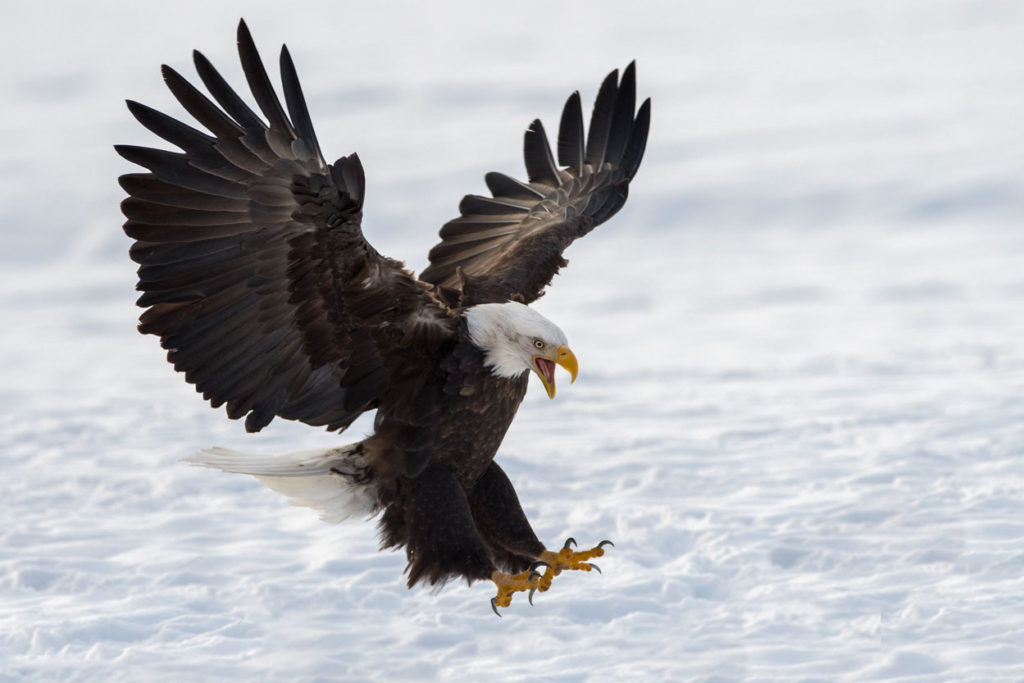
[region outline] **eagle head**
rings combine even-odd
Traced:
[[[532,369],[541,380],[550,398],[555,396],[554,366],[559,364],[570,373],[572,382],[576,379],[578,372],[578,361],[569,347],[566,336],[558,326],[526,305],[514,301],[497,304],[482,304],[468,308],[465,313],[470,341],[484,352],[485,364],[496,376],[510,378],[517,377]]]

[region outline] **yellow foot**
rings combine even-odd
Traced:
[[[562,549],[557,553],[545,550],[540,556],[540,560],[548,565],[544,574],[540,579],[535,588],[537,591],[544,592],[550,588],[554,577],[559,575],[564,569],[588,571],[595,570],[601,574],[600,568],[595,563],[586,562],[592,558],[604,556],[604,545],[615,546],[611,541],[603,540],[595,547],[588,550],[576,552],[572,548],[577,545],[575,539],[570,537],[565,542]]]
[[[537,568],[541,566],[547,566],[545,562],[537,562],[529,570],[513,575],[503,573],[495,570],[491,576],[491,580],[496,584],[498,591],[496,596],[491,599],[492,610],[500,617],[501,615],[498,611],[497,607],[508,607],[511,603],[512,596],[515,592],[530,591],[530,598],[531,604],[533,591],[538,585],[541,575]]]

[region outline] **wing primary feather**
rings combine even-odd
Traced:
[[[624,71],[618,89],[618,93],[613,116],[610,125],[607,147],[604,159],[614,166],[619,163],[629,140],[634,120],[634,114],[636,91],[635,61],[629,64]]]
[[[496,172],[490,172],[485,175],[485,183],[495,198],[508,198],[535,201],[543,199],[545,195],[527,184],[521,182],[504,174]]]
[[[497,215],[502,216],[510,214],[526,214],[529,210],[529,206],[512,199],[500,198],[490,198],[478,195],[466,195],[459,204],[459,211],[465,216],[479,214],[492,216]],[[520,220],[520,217],[513,220]]]
[[[481,244],[442,244],[433,248],[429,255],[432,263],[441,267],[497,249],[503,246],[500,242],[487,241]]]
[[[155,134],[186,152],[190,163],[198,168],[232,180],[244,180],[253,176],[250,171],[239,167],[232,163],[221,153],[214,148],[216,139],[150,107],[131,100],[127,100],[128,109],[140,123]]]
[[[132,100],[125,100],[129,110],[141,124],[156,135],[186,151],[190,151],[194,148],[202,149],[213,144],[216,139],[148,106]]]
[[[559,163],[578,174],[583,168],[585,150],[584,145],[584,128],[579,91],[575,91],[567,100],[563,110],[559,128],[557,147]]]
[[[184,154],[130,145],[115,145],[115,151],[128,161],[147,168],[158,178],[170,184],[204,193],[241,199],[247,198],[246,186],[200,170],[190,164],[187,156]]]
[[[294,131],[282,107],[260,57],[246,23],[242,20],[239,24],[237,33],[239,53],[244,73],[254,97],[261,110],[268,120],[272,129],[294,136]]]
[[[224,110],[230,116],[243,128],[249,131],[266,129],[266,125],[252,109],[246,104],[205,56],[200,51],[193,51],[193,59],[196,70],[204,84],[216,101]]]
[[[585,154],[585,162],[592,165],[596,170],[604,162],[611,123],[612,121],[617,93],[618,70],[613,70],[604,80],[596,97],[590,125]]]
[[[651,101],[648,97],[640,107],[633,125],[629,140],[620,163],[621,169],[626,178],[631,179],[635,174],[640,164],[644,154],[649,130]]]
[[[480,223],[518,225],[521,221],[522,216],[518,215],[514,216],[502,214],[496,214],[494,215],[461,215],[445,224],[442,228],[442,238],[448,234],[445,230],[448,226],[463,224],[476,224]]]
[[[165,83],[178,102],[200,123],[217,136],[232,138],[241,136],[243,131],[239,124],[219,109],[203,94],[175,70],[164,64],[161,68]]]
[[[471,228],[463,231],[459,234],[455,234],[450,230],[445,234],[444,243],[454,245],[485,240],[490,240],[496,238],[505,237],[516,233],[518,229],[518,225],[514,223],[507,224],[487,225],[488,224],[468,226],[465,227]]]
[[[561,181],[544,128],[539,119],[535,119],[531,124],[524,135],[524,156],[527,173],[530,182],[538,182],[557,187],[561,185]]]
[[[149,225],[209,226],[237,222],[245,219],[245,210],[237,211],[209,211],[196,208],[185,208],[171,207],[153,203],[133,197],[129,197],[121,202],[121,209],[126,218]]]
[[[296,131],[300,140],[310,147],[309,151],[318,161],[322,161],[323,157],[308,110],[299,79],[287,46],[282,46],[280,57],[280,67],[283,87],[287,107]]]
[[[211,211],[244,211],[248,206],[247,200],[195,192],[165,182],[148,173],[132,173],[119,176],[119,184],[129,195],[151,203],[174,207]]]
[[[488,221],[475,220],[476,216],[473,220],[450,221],[441,228],[441,235],[446,241],[450,239],[457,239],[463,236],[474,233],[492,233],[496,235],[515,233],[519,228],[519,221],[511,219]]]

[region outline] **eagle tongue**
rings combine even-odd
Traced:
[[[536,357],[535,362],[538,368],[543,375],[544,378],[549,385],[554,383],[554,375],[555,363],[547,358],[541,357]]]

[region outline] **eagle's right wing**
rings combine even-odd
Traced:
[[[400,263],[380,256],[364,239],[360,226],[364,187],[363,170],[355,154],[328,165],[323,159],[289,53],[282,49],[281,68],[288,115],[281,106],[244,22],[238,26],[239,54],[250,89],[267,123],[252,111],[199,52],[194,53],[197,71],[216,104],[167,66],[162,69],[167,85],[184,108],[211,133],[202,132],[141,104],[129,102],[129,109],[144,126],[184,152],[118,145],[117,152],[150,172],[124,175],[119,180],[130,197],[123,202],[126,234],[135,240],[130,253],[139,266],[140,332],[158,335],[170,361],[215,407],[226,403],[229,417],[247,416],[246,430],[258,431],[276,416],[341,430],[387,395],[411,395],[424,380],[438,348],[454,337],[456,319]]]

